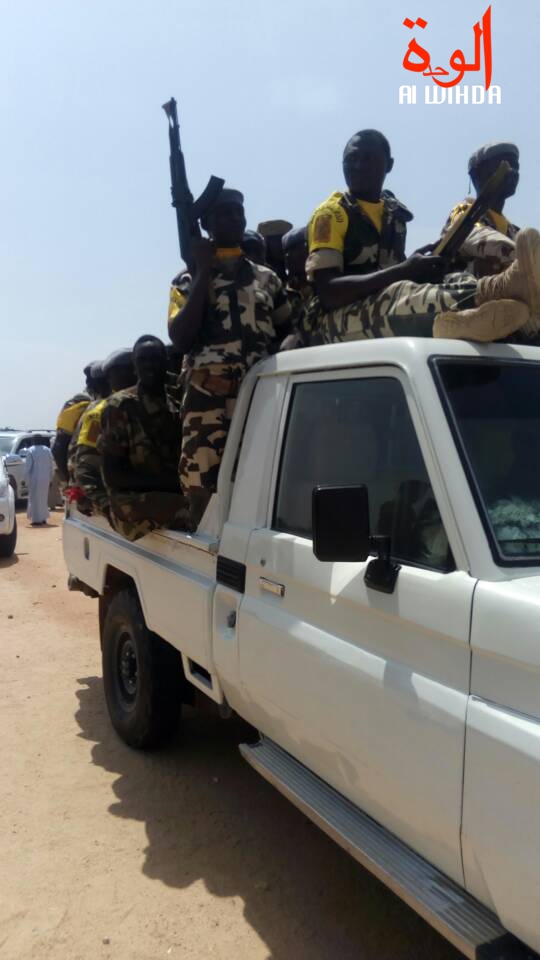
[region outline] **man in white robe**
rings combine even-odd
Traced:
[[[43,445],[33,445],[28,450],[26,458],[27,478],[29,494],[28,498],[27,515],[33,526],[46,523],[49,515],[48,499],[49,489],[53,474],[54,462],[50,449]]]

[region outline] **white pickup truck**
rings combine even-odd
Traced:
[[[146,747],[173,730],[181,701],[197,688],[227,711],[234,710],[260,731],[259,742],[241,747],[245,760],[470,958],[529,958],[540,945],[540,348],[395,338],[280,353],[252,370],[241,388],[214,497],[196,535],[162,530],[130,544],[103,521],[84,518],[70,506],[63,533],[68,570],[99,597],[104,686],[112,724],[129,745]]]

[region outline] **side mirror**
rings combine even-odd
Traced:
[[[12,454],[8,454],[3,457],[6,466],[16,466],[22,464],[23,461],[20,455]]]
[[[371,551],[368,491],[365,485],[358,486],[318,486],[314,488],[312,496],[312,513],[313,551],[319,561],[365,561]]]

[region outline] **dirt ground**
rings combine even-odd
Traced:
[[[236,748],[247,732],[239,721],[222,722],[212,716],[188,717],[175,744],[152,754],[135,753],[118,740],[108,721],[102,692],[96,601],[67,592],[61,545],[61,515],[57,511],[45,528],[31,528],[20,512],[17,557],[0,563],[0,717],[2,736],[0,775],[0,955],[5,960],[157,960],[163,958],[242,960],[457,960],[458,955],[410,910],[359,867],[242,761]]]

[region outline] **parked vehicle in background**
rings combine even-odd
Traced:
[[[43,444],[50,447],[54,436],[54,431],[44,431],[0,431],[0,456],[8,458],[14,456],[22,460],[22,464],[17,460],[6,459],[6,465],[10,482],[13,488],[16,500],[27,499],[28,491],[26,480],[26,470],[24,464],[27,449],[33,445]]]
[[[15,497],[3,459],[0,456],[0,558],[10,557],[13,553],[15,549],[17,536],[17,530],[15,508]]]

